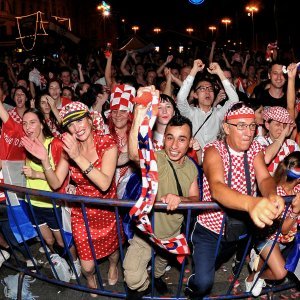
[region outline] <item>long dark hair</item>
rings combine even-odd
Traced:
[[[36,98],[35,105],[37,109],[38,110],[44,115],[41,108],[41,98],[44,96],[48,96],[50,97],[49,93],[46,91],[42,91],[44,92],[39,93]],[[56,127],[61,134],[62,131],[61,126],[58,122],[52,110],[50,110],[50,112],[49,117],[52,123],[55,124]],[[50,130],[50,131],[52,130],[48,127]],[[45,115],[44,118],[45,120]]]
[[[39,110],[35,108],[29,108],[24,112],[23,117],[28,113],[32,113],[36,115],[43,126],[42,132],[45,138],[49,138],[53,137],[52,133],[47,124],[44,117],[43,113]],[[40,163],[42,162],[26,150],[26,157],[30,160],[37,164],[42,164]]]
[[[294,168],[300,168],[300,151],[294,151],[285,157],[279,164],[273,176],[276,183],[276,184],[280,184],[286,182],[291,182],[296,179],[287,176],[287,171]]]

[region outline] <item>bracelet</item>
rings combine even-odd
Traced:
[[[298,216],[298,214],[296,214],[292,212],[293,213],[290,213],[289,217],[294,220],[297,220]]]
[[[88,168],[85,170],[81,172],[85,175],[86,175],[90,173],[94,167],[94,166],[90,161],[90,164]]]
[[[48,171],[52,169],[52,168],[51,164],[49,167],[45,168],[43,168],[44,172]]]

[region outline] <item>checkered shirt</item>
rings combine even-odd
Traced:
[[[244,166],[244,157],[243,152],[239,156],[231,152],[232,168],[232,172],[231,189],[246,195],[247,191],[246,180]],[[218,234],[220,233],[223,216],[223,211],[218,211],[209,210],[207,211],[203,211],[198,217],[198,221],[201,225]],[[253,162],[258,153],[263,150],[262,146],[258,142],[254,141],[247,152],[250,174],[252,195],[254,195],[255,188],[256,184],[255,177]],[[224,170],[224,180],[227,185],[228,174],[229,168],[229,157],[228,152],[225,145],[223,141],[218,140],[209,144],[204,148],[204,153],[207,148],[212,147],[216,148],[223,162]],[[203,180],[203,201],[214,201],[211,197],[209,185],[206,177],[204,173]]]
[[[289,139],[286,139],[275,157],[272,161],[268,166],[269,173],[273,176],[279,163],[283,160],[286,156],[295,151],[300,151],[299,145],[293,140]],[[271,145],[273,142],[269,136],[265,136],[265,137],[260,136],[255,139],[262,145],[264,149],[264,153],[265,153],[267,146]]]

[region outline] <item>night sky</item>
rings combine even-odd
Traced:
[[[216,40],[224,38],[225,32],[225,25],[221,23],[221,18],[228,17],[232,19],[232,24],[227,27],[227,37],[234,40],[250,41],[252,33],[252,22],[244,8],[249,4],[256,4],[259,8],[259,12],[254,15],[255,33],[260,44],[274,41],[278,38],[279,44],[283,47],[288,47],[299,44],[297,40],[296,30],[297,10],[291,6],[299,1],[285,0],[257,0],[253,1],[237,0],[207,0],[201,5],[193,5],[187,0],[153,0],[149,1],[135,0],[126,1],[114,0],[107,1],[111,6],[112,15],[118,20],[125,18],[128,29],[133,25],[140,26],[139,34],[143,35],[152,31],[154,27],[158,26],[165,30],[169,29],[184,32],[187,27],[193,27],[195,31],[193,34],[198,37],[205,40],[211,39],[211,31],[207,30],[209,25],[215,25],[219,28],[215,34]]]

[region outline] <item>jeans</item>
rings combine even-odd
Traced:
[[[188,293],[193,297],[197,297],[198,300],[209,293],[213,286],[215,274],[215,270],[219,268],[221,264],[230,258],[234,254],[236,250],[237,244],[236,242],[226,242],[222,236],[222,238],[218,252],[217,257],[215,257],[218,239],[219,235],[213,232],[196,222],[193,230],[191,239],[193,244],[193,255],[194,273],[190,277],[187,284],[188,288]]]

